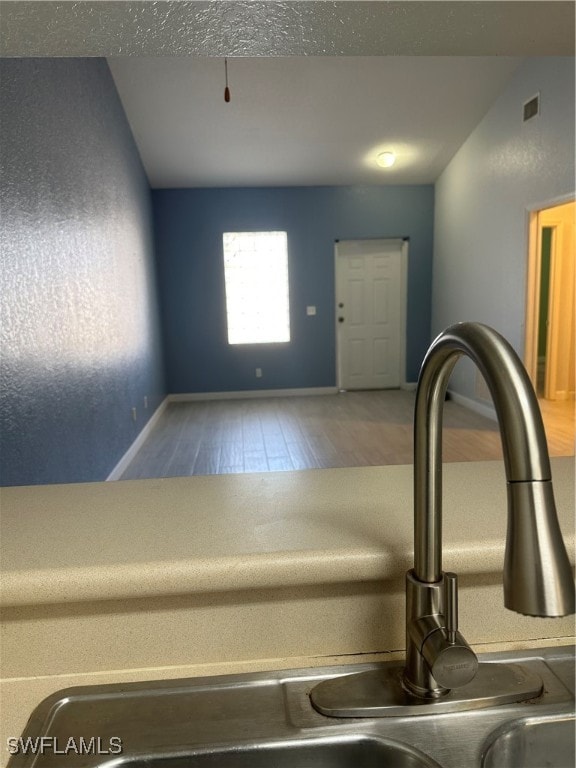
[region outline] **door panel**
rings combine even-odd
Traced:
[[[377,376],[384,376],[388,374],[389,348],[387,340],[383,339],[375,339],[373,345],[373,349],[374,371]]]
[[[366,355],[365,350],[365,341],[362,339],[352,339],[349,344],[349,373],[352,380],[362,376],[364,371],[364,360]]]
[[[390,322],[389,314],[389,310],[391,302],[389,293],[390,289],[390,280],[376,279],[373,285],[373,294],[374,322],[378,325],[386,324]]]
[[[366,306],[365,297],[365,288],[364,281],[353,278],[349,278],[348,287],[348,298],[345,307],[348,306],[349,316],[348,322],[352,326],[364,326],[366,321],[365,316],[365,310]]]

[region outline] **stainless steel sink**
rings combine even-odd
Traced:
[[[475,710],[438,713],[433,702],[424,715],[409,713],[383,718],[334,718],[318,713],[309,700],[310,691],[323,680],[364,670],[381,669],[387,675],[402,666],[401,662],[355,665],[263,673],[67,689],[47,698],[32,714],[22,738],[37,747],[43,738],[43,750],[21,750],[10,758],[9,768],[310,768],[512,768],[574,768],[574,649],[552,648],[529,652],[483,654],[481,661],[490,664],[516,663],[542,679],[543,693],[534,700]]]
[[[520,765],[524,768],[545,768],[549,766],[556,768],[573,768],[576,763],[575,744],[575,730],[576,722],[574,717],[567,716],[559,717],[554,716],[546,718],[528,719],[503,728],[488,747],[482,763],[482,768],[515,768]]]
[[[221,750],[208,750],[186,755],[151,759],[145,758],[125,763],[126,768],[202,768],[210,766],[214,768],[350,768],[369,768],[374,765],[380,768],[439,768],[437,763],[421,753],[407,746],[392,741],[361,736],[343,736],[331,738],[287,740],[282,742],[243,746]]]

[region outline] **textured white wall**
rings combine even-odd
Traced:
[[[436,183],[432,310],[432,335],[454,322],[469,320],[485,322],[504,335],[523,357],[529,211],[570,195],[575,190],[574,124],[575,90],[573,57],[528,58],[519,68],[508,86],[447,167]],[[474,398],[476,373],[470,361],[459,361],[450,384],[451,389],[466,397]],[[522,120],[522,105],[538,92],[540,96],[540,115],[524,124]]]

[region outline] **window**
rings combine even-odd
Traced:
[[[229,344],[242,344],[288,342],[290,338],[288,271],[287,232],[272,231],[268,232],[231,232],[223,234],[228,340]]]

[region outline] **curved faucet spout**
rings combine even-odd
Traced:
[[[550,463],[542,420],[534,392],[525,370],[511,346],[493,329],[477,323],[461,323],[448,328],[433,342],[423,362],[418,383],[414,426],[415,534],[415,565],[406,575],[406,661],[401,680],[394,670],[390,696],[386,696],[380,669],[320,682],[311,692],[312,703],[323,714],[340,717],[412,714],[414,707],[430,713],[440,700],[464,710],[531,699],[543,693],[543,682],[535,675],[531,681],[509,668],[495,673],[492,664],[482,665],[458,629],[457,574],[442,571],[441,550],[442,411],[448,380],[458,358],[464,354],[477,363],[490,389],[499,421],[507,477],[509,514],[504,573],[505,607],[534,616],[563,616],[574,612],[575,592],[571,568],[560,530],[553,497]],[[495,678],[506,672],[514,683],[505,683],[499,693],[495,693]]]
[[[460,323],[446,329],[431,345],[422,365],[417,392],[414,428],[415,554],[413,575],[421,582],[439,582],[442,578],[441,548],[442,442],[442,409],[449,377],[458,358],[463,355],[472,359],[481,371],[491,392],[500,428],[508,489],[509,512],[504,579],[506,606],[521,613],[545,616],[561,616],[574,612],[574,585],[570,566],[558,524],[552,491],[550,463],[543,424],[536,397],[528,376],[516,353],[504,338],[487,326],[476,323]]]
[[[458,358],[464,354],[472,359],[483,374],[492,396],[500,426],[508,490],[508,525],[504,571],[504,602],[507,607],[520,613],[537,616],[563,616],[574,612],[575,593],[571,569],[559,526],[553,496],[550,465],[543,424],[534,391],[524,368],[509,343],[491,328],[477,323],[461,323],[450,327],[435,339],[425,357],[420,373],[416,397],[414,428],[414,474],[415,526],[414,567],[406,577],[406,663],[403,680],[405,688],[414,696],[425,699],[442,696],[450,689],[466,686],[475,676],[478,668],[476,656],[457,629],[457,575],[442,572],[442,411],[449,377]]]

